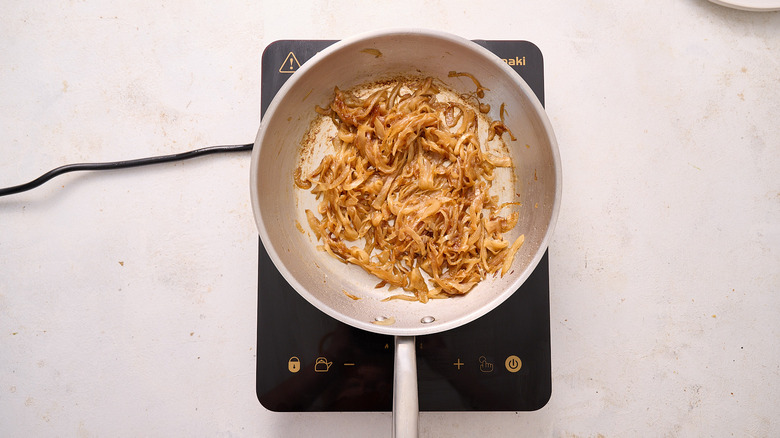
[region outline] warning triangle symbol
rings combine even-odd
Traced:
[[[290,74],[295,72],[299,67],[300,69],[300,64],[293,52],[289,52],[289,53],[280,67],[279,70],[280,73],[286,73]]]

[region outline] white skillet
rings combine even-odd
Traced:
[[[528,278],[546,250],[559,209],[561,188],[560,157],[551,125],[542,106],[530,88],[517,73],[489,51],[466,39],[442,32],[419,29],[403,29],[371,32],[346,39],[327,48],[305,63],[282,87],[266,111],[253,148],[251,166],[251,201],[260,237],[273,262],[290,285],[307,301],[335,319],[360,329],[396,337],[393,421],[393,436],[417,436],[418,405],[414,337],[455,328],[482,316],[506,300]],[[517,137],[517,141],[507,141],[515,168],[510,188],[500,195],[522,204],[519,223],[506,237],[510,242],[520,234],[525,234],[525,241],[506,276],[484,280],[465,296],[443,300],[432,300],[426,304],[396,300],[382,303],[388,291],[374,288],[378,281],[358,267],[344,264],[317,249],[313,233],[301,232],[297,224],[308,230],[304,209],[313,205],[306,192],[294,187],[293,173],[300,160],[299,145],[313,118],[315,105],[326,106],[332,97],[334,86],[345,89],[359,84],[400,75],[433,76],[460,93],[474,92],[474,82],[464,77],[448,78],[449,71],[470,72],[488,89],[484,101],[491,105],[490,118],[498,119],[501,102],[506,104],[505,123]],[[386,319],[395,320],[392,324],[376,324]],[[345,291],[362,299],[352,300]]]

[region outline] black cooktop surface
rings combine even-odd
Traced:
[[[326,315],[300,297],[276,269],[260,241],[259,248],[258,288],[257,367],[256,391],[260,403],[269,410],[287,412],[322,411],[392,411],[394,341],[391,336],[379,335],[352,328]],[[419,406],[421,411],[530,411],[544,407],[551,395],[550,321],[548,259],[546,253],[537,268],[518,291],[497,308],[481,318],[459,328],[441,333],[416,337],[419,389]],[[324,40],[280,40],[269,45],[262,55],[261,110],[263,114],[281,85],[307,60],[336,41]],[[477,42],[493,52],[520,74],[544,104],[543,61],[541,51],[528,41],[481,41]]]

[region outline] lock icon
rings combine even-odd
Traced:
[[[301,369],[299,357],[294,356],[289,359],[288,364],[288,370],[292,373],[297,373]]]

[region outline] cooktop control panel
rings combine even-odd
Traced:
[[[259,245],[257,367],[256,391],[260,403],[269,410],[288,412],[321,411],[392,411],[394,338],[352,328],[326,315],[301,298],[276,269],[260,241]],[[416,342],[420,411],[530,411],[544,407],[551,395],[550,327],[548,259],[546,253],[540,264],[520,289],[501,305],[486,315],[464,326],[442,333],[417,337]],[[325,40],[281,40],[268,45],[262,56],[261,110],[263,113],[283,83],[307,60],[335,41]],[[536,46],[527,41],[476,41],[496,54],[522,76],[544,104],[542,54]]]

